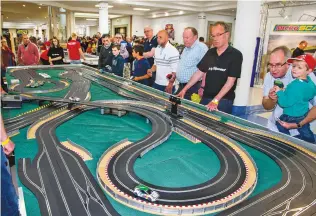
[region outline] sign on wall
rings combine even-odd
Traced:
[[[173,26],[173,24],[166,24],[165,29],[168,33],[169,38],[173,40],[175,39],[175,34]]]
[[[273,32],[285,32],[302,33],[316,33],[316,25],[306,24],[300,25],[302,24],[292,24],[282,25],[276,24],[273,30]]]

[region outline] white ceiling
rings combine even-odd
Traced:
[[[228,1],[224,0],[221,1],[205,0],[130,0],[108,0],[109,5],[114,6],[109,9],[109,18],[115,18],[128,15],[142,15],[149,19],[152,19],[166,16],[166,12],[170,16],[177,16],[202,12],[230,16],[236,16],[237,0]],[[73,1],[69,0],[61,1],[49,1],[51,0],[37,1],[29,0],[19,1],[1,0],[1,12],[4,16],[4,22],[28,23],[31,22],[38,24],[47,23],[47,18],[48,5],[49,5],[74,11],[74,12],[87,13],[86,15],[75,16],[77,21],[87,18],[98,18],[98,12],[99,10],[95,5],[99,4],[100,0],[87,0]],[[275,0],[266,0],[269,4],[269,8],[282,7],[287,6],[291,7],[296,5],[309,4],[316,2],[307,0],[303,1],[281,0],[283,1]],[[132,10],[135,8],[144,8],[151,9],[148,11],[140,11]]]
[[[158,1],[150,0],[143,1],[131,0],[109,0],[108,4],[114,7],[109,8],[109,18],[115,18],[128,15],[142,15],[148,18],[153,19],[151,18],[165,17],[165,13],[167,12],[169,16],[177,16],[181,14],[189,14],[201,12],[211,13],[230,16],[235,16],[236,5],[237,5],[236,1],[223,1],[199,0],[191,1],[187,0],[179,1],[162,0]],[[87,15],[75,16],[80,18],[75,19],[92,18],[97,18],[99,9],[96,5],[101,1],[92,0],[76,1],[34,1],[30,0],[24,1],[17,1],[1,0],[1,12],[4,16],[4,22],[34,22],[35,24],[39,24],[47,22],[47,17],[48,5],[66,9],[67,10],[71,10],[75,12],[86,13]],[[148,11],[140,11],[132,10],[135,8],[144,8],[151,9]]]

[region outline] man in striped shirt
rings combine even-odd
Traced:
[[[166,88],[169,82],[169,80],[167,77],[168,74],[176,73],[179,60],[179,53],[177,49],[170,44],[168,40],[169,40],[167,31],[163,30],[158,33],[157,38],[158,42],[158,46],[155,50],[154,60],[154,64],[151,69],[148,70],[147,73],[151,77],[153,72],[156,72],[156,77],[155,82],[152,87],[159,90],[164,91],[166,91]]]

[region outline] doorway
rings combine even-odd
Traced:
[[[123,37],[124,38],[126,38],[127,32],[127,27],[115,27],[114,30],[114,34],[120,33]]]

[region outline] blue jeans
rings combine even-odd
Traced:
[[[222,98],[219,102],[218,106],[218,110],[229,114],[232,114],[233,100],[223,99]],[[212,101],[214,99],[212,98],[204,98],[204,96],[200,102],[200,104],[206,105]]]
[[[191,98],[192,94],[197,93],[198,93],[198,91],[200,87],[202,82],[200,81],[199,81],[190,88],[187,91],[184,97],[185,99],[190,100],[191,100]],[[180,82],[179,87],[176,93],[175,94],[175,95],[179,94],[182,89],[188,84],[186,83],[181,83]]]
[[[82,64],[80,60],[72,60],[71,59],[70,64]]]
[[[165,92],[165,88],[168,86],[165,86],[154,83],[152,87],[152,88]],[[175,90],[175,87],[173,87],[172,92],[176,91]]]
[[[308,142],[315,143],[315,138],[313,133],[310,128],[310,124],[309,123],[302,126],[302,127],[297,129],[299,133],[299,135],[295,136],[295,137],[305,141]],[[292,117],[285,114],[282,114],[279,119],[282,121],[290,123],[298,123],[300,122],[306,117],[307,113],[303,116],[297,117]],[[285,134],[290,135],[289,130],[280,125],[280,123],[276,121],[276,125],[279,131],[280,132]]]
[[[11,176],[8,170],[8,161],[3,151],[3,149],[1,146],[1,216],[18,216],[19,214],[18,203],[18,199],[12,180]]]

